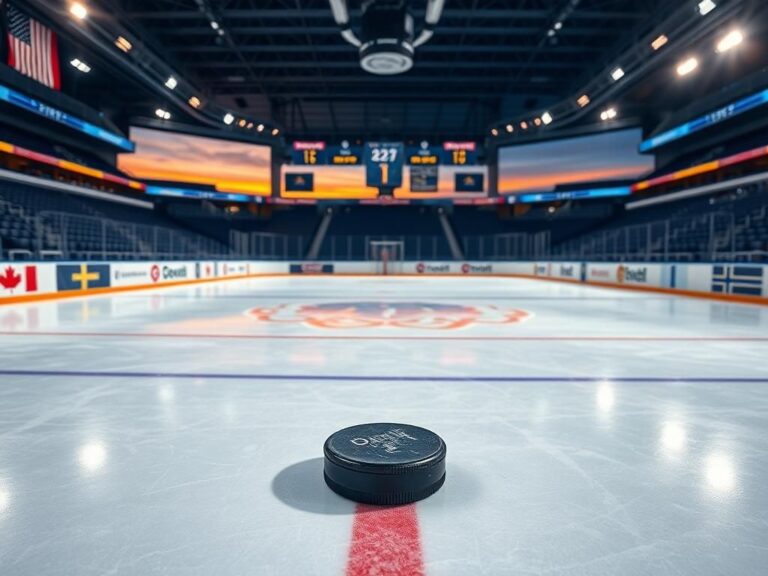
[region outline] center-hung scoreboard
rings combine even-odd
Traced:
[[[364,166],[366,187],[378,189],[382,194],[391,194],[395,189],[404,188],[410,192],[427,193],[438,191],[441,167],[450,167],[451,172],[446,177],[454,176],[454,192],[480,193],[485,190],[484,173],[471,169],[479,164],[476,142],[445,142],[439,145],[433,145],[426,141],[407,145],[402,142],[382,141],[353,144],[347,141],[332,145],[322,141],[297,141],[292,144],[291,161],[292,166],[314,167],[325,166]],[[287,191],[312,192],[313,181],[311,172],[298,174],[286,172],[285,187]],[[468,172],[462,172],[461,168],[468,168]]]

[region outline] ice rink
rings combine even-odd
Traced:
[[[0,308],[0,572],[4,576],[213,575],[607,575],[764,575],[768,564],[768,308],[531,280],[492,278],[349,278],[294,277],[257,279]],[[447,479],[442,491],[417,505],[393,510],[360,508],[332,493],[322,481],[322,445],[328,435],[343,427],[369,421],[405,422],[435,430],[448,443]]]

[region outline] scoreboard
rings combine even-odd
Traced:
[[[367,143],[365,151],[366,181],[368,187],[393,188],[402,186],[404,147],[403,143],[381,142]]]
[[[351,194],[353,198],[369,198],[381,194],[409,198],[414,192],[417,198],[425,199],[430,197],[445,198],[455,194],[471,194],[486,193],[486,167],[479,165],[478,150],[476,142],[443,142],[435,145],[425,141],[407,144],[395,141],[357,142],[353,144],[346,140],[340,142],[308,141],[292,142],[291,161],[283,171],[282,192],[316,195],[325,198],[345,198]]]

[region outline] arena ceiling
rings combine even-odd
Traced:
[[[361,70],[357,50],[341,37],[327,0],[111,0],[113,14],[127,22],[210,96],[244,114],[270,119],[284,127],[288,135],[320,137],[375,137],[397,134],[407,137],[483,137],[492,121],[563,98],[608,62],[612,56],[666,15],[674,3],[662,0],[448,0],[433,38],[417,51],[415,66],[407,73],[392,77],[378,77]],[[413,0],[417,23],[422,21],[427,0]],[[359,17],[361,0],[349,0],[351,21]],[[558,21],[563,25],[554,35],[550,32]],[[212,16],[224,34],[211,26]]]

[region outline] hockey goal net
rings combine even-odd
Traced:
[[[404,242],[400,241],[370,241],[369,246],[369,260],[376,262],[375,273],[383,275],[399,274],[403,272],[404,250]]]

